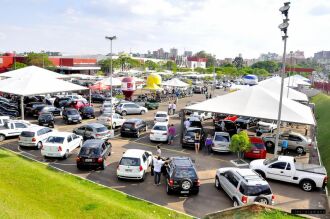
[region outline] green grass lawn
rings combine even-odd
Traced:
[[[318,125],[317,132],[317,136],[318,146],[321,156],[323,164],[326,168],[328,173],[330,172],[330,122],[330,96],[328,96],[322,93],[319,94],[312,98],[312,102],[315,103],[316,107],[316,113],[317,127]],[[329,183],[328,185],[328,190],[329,188]]]
[[[28,160],[5,150],[0,149],[0,218],[114,218],[153,218],[189,218],[186,216],[175,212],[131,197],[111,189],[105,188],[79,178],[55,170],[39,163]]]

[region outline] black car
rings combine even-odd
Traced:
[[[42,105],[37,105],[31,109],[31,114],[36,117],[38,117],[41,112],[42,109],[48,106],[45,104],[40,104]]]
[[[136,118],[134,119],[129,119],[125,121],[121,127],[120,132],[122,137],[123,136],[132,136],[132,135],[138,138],[139,138],[142,131],[146,132],[147,130],[147,125],[145,121],[141,119]]]
[[[35,111],[37,107],[46,106],[43,102],[31,102],[25,105],[25,113],[28,115],[34,115]]]
[[[95,118],[95,112],[93,107],[91,106],[86,106],[80,109],[81,117],[84,118]]]
[[[19,109],[17,104],[1,100],[0,101],[0,105],[7,109],[13,110],[17,110]]]
[[[82,118],[81,117],[79,113],[76,109],[72,108],[65,108],[62,113],[63,120],[68,124],[73,123],[81,123]]]
[[[60,116],[61,114],[61,109],[58,108],[50,105],[45,105],[47,106],[43,106],[42,108],[38,110],[38,114],[47,113],[51,113],[55,116]]]
[[[4,107],[1,105],[0,106],[0,111],[1,115],[6,116],[14,117],[18,117],[20,114],[21,113],[17,110],[12,109],[8,109]]]
[[[54,101],[54,106],[58,108],[60,108],[65,107],[69,105],[70,102],[71,104],[72,99],[68,97],[56,97]]]
[[[43,126],[54,127],[55,123],[54,117],[52,113],[41,113],[38,118],[38,125]]]
[[[106,99],[106,97],[100,94],[92,94],[91,97],[91,101],[94,103],[103,103]]]
[[[228,132],[230,135],[231,136],[237,133],[237,127],[236,123],[230,120],[222,120],[214,124],[215,128],[215,131],[223,131]],[[226,123],[225,124],[225,128],[226,129],[222,130],[221,125],[222,122]]]
[[[84,142],[76,159],[77,169],[81,169],[84,167],[96,168],[100,168],[104,170],[106,166],[106,161],[107,157],[111,155],[112,147],[111,143],[108,139],[104,140],[100,139],[92,139]]]
[[[258,121],[257,119],[249,117],[244,116],[240,116],[235,122],[237,126],[238,126],[243,129],[248,129],[254,126],[256,126],[256,125]]]
[[[166,174],[166,188],[167,194],[171,194],[175,192],[177,193],[184,194],[198,194],[199,192],[200,182],[197,173],[196,169],[192,161],[189,157],[172,157],[169,162],[166,168]]]
[[[202,128],[196,127],[190,127],[186,130],[185,130],[182,141],[182,148],[188,147],[195,148],[195,133],[197,133],[197,131],[200,135],[200,147],[201,149],[205,141],[205,134]]]

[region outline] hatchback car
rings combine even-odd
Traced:
[[[246,158],[257,159],[265,159],[267,154],[267,152],[264,141],[263,142],[262,138],[256,137],[251,137],[253,136],[249,137],[252,147],[250,151],[244,153],[244,157]]]
[[[108,127],[111,127],[112,124],[112,128],[121,127],[122,125],[126,120],[125,118],[124,118],[120,115],[116,113],[103,113],[102,115],[97,118],[97,121],[102,124]]]
[[[215,186],[218,190],[223,189],[232,200],[233,202],[233,206],[235,207],[250,203],[257,202],[264,204],[273,205],[275,197],[272,192],[268,182],[261,177],[254,170],[248,169],[242,169],[229,167],[227,168],[221,168],[217,170],[215,178]]]
[[[117,175],[118,179],[139,179],[143,181],[144,181],[149,166],[151,165],[152,161],[152,153],[148,151],[137,149],[128,149],[123,155],[121,159],[117,168]]]
[[[150,137],[149,135],[150,141],[164,142],[167,142],[168,140],[168,123],[166,122],[157,122],[153,127],[150,132]]]
[[[130,114],[140,114],[142,115],[149,111],[148,110],[148,109],[144,107],[138,105],[134,103],[120,103],[116,108],[116,112],[122,115],[123,116]]]
[[[52,113],[41,113],[38,118],[38,122],[39,126],[43,126],[54,127],[55,123],[55,121],[54,117]]]
[[[81,169],[85,167],[99,168],[103,170],[105,169],[106,165],[106,161],[107,157],[111,155],[112,151],[112,146],[109,140],[107,139],[91,139],[93,140],[88,140],[84,142],[76,159],[77,169]]]
[[[136,118],[134,119],[129,119],[124,122],[120,130],[121,136],[134,136],[138,138],[140,137],[141,132],[146,132],[147,130],[147,125],[145,121],[141,119]]]
[[[195,127],[190,127],[185,131],[182,142],[182,148],[187,147],[195,148],[195,133],[199,133],[201,137],[200,140],[201,145],[200,149],[201,148],[205,141],[205,135],[203,129]]]
[[[43,109],[42,107],[38,113],[39,116],[42,113],[51,113],[55,116],[60,116],[61,114],[61,109],[60,109],[56,107],[47,105],[48,106],[44,106]]]
[[[215,132],[213,140],[213,144],[211,148],[213,150],[211,151],[224,152],[230,152],[229,146],[231,141],[230,136],[228,132]]]
[[[101,107],[100,110],[101,115],[102,113],[109,112],[107,113],[111,112],[111,107],[112,109],[112,111],[115,112],[115,109],[113,105],[109,102],[104,102]]]
[[[63,120],[68,124],[73,123],[81,123],[82,118],[77,110],[72,108],[65,108],[62,113]]]
[[[106,97],[100,94],[92,94],[91,99],[92,102],[95,103],[103,103],[105,101]]]
[[[95,112],[93,107],[91,106],[86,106],[84,108],[83,106],[80,110],[81,116],[83,118],[91,119],[89,118],[95,118]]]
[[[109,130],[104,125],[97,123],[91,123],[89,124],[83,125],[79,127],[74,129],[73,132],[74,133],[83,137],[84,140],[89,139],[107,139],[111,137],[110,134]]]
[[[165,111],[158,111],[155,113],[154,120],[155,123],[160,122],[167,122],[168,124],[169,120],[169,116],[167,112]]]
[[[85,100],[73,100],[69,103],[68,104],[69,106],[77,110],[79,110],[84,107],[86,106],[90,106],[90,104]]]
[[[175,192],[182,194],[198,194],[199,192],[200,182],[197,173],[196,169],[192,161],[189,157],[171,157],[167,166],[166,167],[166,190],[169,195]]]
[[[19,135],[19,140],[18,142],[19,146],[29,147],[33,147],[37,149],[41,149],[43,144],[53,130],[49,128],[40,126],[31,126],[26,130],[21,132],[20,137]]]

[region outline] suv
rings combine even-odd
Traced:
[[[245,169],[233,168],[230,167],[226,168],[221,168],[217,170],[215,178],[215,186],[218,190],[223,189],[227,194],[233,201],[233,206],[235,207],[249,203],[257,202],[270,205],[274,204],[274,200],[275,196],[273,195],[270,187],[267,181],[265,180],[257,173],[253,170],[249,169]]]
[[[142,115],[149,111],[148,110],[148,109],[144,107],[138,105],[134,103],[121,103],[123,104],[119,104],[116,109],[116,112],[124,116],[128,114],[140,114]]]
[[[108,139],[104,140],[100,139],[91,139],[93,140],[88,140],[84,142],[76,159],[77,168],[80,169],[87,166],[88,167],[99,167],[103,170],[105,169],[106,165],[106,158],[111,155],[112,150],[112,146]]]
[[[146,132],[147,130],[147,125],[145,121],[141,119],[136,118],[134,119],[129,119],[125,121],[121,127],[120,131],[121,135],[122,136],[129,135],[129,136],[133,135],[137,137],[138,138],[140,137],[140,133],[143,131]]]
[[[82,107],[80,110],[80,111],[82,118],[95,118],[95,112],[93,107],[91,106],[85,106],[86,107]]]
[[[62,113],[63,120],[68,124],[73,123],[81,123],[82,118],[77,110],[73,108],[65,108]]]
[[[97,123],[92,123],[84,125],[74,129],[73,132],[74,133],[83,137],[84,140],[89,139],[107,139],[110,137],[109,130],[104,125]]]
[[[98,102],[99,103],[103,103],[105,100],[106,99],[103,95],[99,94],[92,94],[91,97],[91,101],[94,103]]]
[[[192,161],[189,157],[171,157],[168,164],[166,167],[166,188],[167,194],[171,194],[174,192],[178,192],[181,194],[198,194],[199,192],[200,182],[197,173],[196,169]]]

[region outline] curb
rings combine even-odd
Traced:
[[[128,194],[116,189],[110,187],[93,181],[80,176],[78,176],[74,174],[56,167],[48,164],[50,163],[41,162],[37,160],[20,153],[10,150],[1,146],[0,147],[4,150],[13,153],[17,155],[41,164],[52,168],[56,170],[70,175],[81,179],[87,181],[88,181],[94,184],[108,189],[113,190],[122,194],[150,204],[152,204],[159,207],[164,208],[168,210],[173,211],[180,214],[193,218],[199,218],[192,215],[188,214],[184,212],[181,212],[177,210],[169,208],[170,207],[163,206],[153,202]]]

